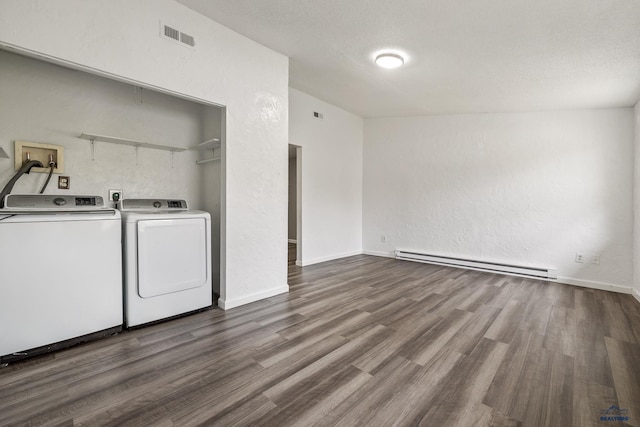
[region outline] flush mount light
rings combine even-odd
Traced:
[[[392,53],[382,53],[377,56],[375,60],[376,64],[384,68],[389,68],[389,69],[401,67],[404,63],[404,58],[398,54]]]

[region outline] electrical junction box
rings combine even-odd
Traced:
[[[49,156],[53,156],[53,161],[57,164],[53,171],[55,173],[64,173],[64,146],[34,142],[20,141],[15,140],[15,156],[14,160],[15,166],[17,172],[27,160],[39,160],[45,167],[33,167],[30,172],[49,173],[50,169],[49,164]]]

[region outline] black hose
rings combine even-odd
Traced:
[[[31,160],[24,163],[17,173],[13,176],[5,186],[0,193],[0,208],[4,208],[4,200],[6,195],[10,194],[11,191],[17,180],[24,174],[28,174],[33,167],[43,167],[43,164],[39,161],[35,160]]]
[[[43,194],[52,176],[55,167],[55,163],[50,166],[50,170],[47,178],[41,190],[40,189],[40,194]]]

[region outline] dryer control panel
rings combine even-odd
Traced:
[[[124,199],[117,203],[117,208],[122,211],[136,211],[140,212],[157,211],[184,211],[188,210],[187,202],[185,200],[175,199]]]

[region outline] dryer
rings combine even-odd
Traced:
[[[203,211],[189,210],[185,200],[149,199],[124,199],[117,204],[122,215],[123,231],[123,266],[125,327],[130,328],[204,309],[212,305],[211,252],[211,218],[209,213]]]
[[[105,207],[101,196],[46,195],[33,195],[8,195],[5,199],[5,208],[0,210],[0,364],[75,344],[89,339],[112,334],[122,330],[122,285],[121,224],[119,211]]]

